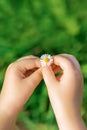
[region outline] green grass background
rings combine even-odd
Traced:
[[[1,89],[6,69],[9,64],[19,58],[26,55],[33,55],[40,56],[44,53],[48,53],[52,55],[54,55],[62,53],[68,53],[73,55],[79,60],[83,74],[85,83],[84,84],[84,91],[83,102],[82,106],[81,111],[82,116],[85,122],[86,125],[87,123],[87,0],[0,0],[0,89]],[[58,130],[53,111],[51,107],[47,93],[46,87],[43,81],[41,83],[35,91],[31,98],[26,104],[23,111],[19,114],[18,121],[23,122],[25,123],[28,128],[28,129],[32,130],[36,129],[37,130],[41,130],[39,129],[46,130],[50,129],[54,130]]]

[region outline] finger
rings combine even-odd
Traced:
[[[39,68],[36,68],[26,71],[24,75],[26,76],[24,77],[28,77],[29,76]]]
[[[61,75],[56,76],[56,79],[59,81],[61,81],[61,76],[62,78],[63,74],[59,74]]]
[[[41,81],[43,76],[42,75],[41,69],[39,69],[37,70],[30,75],[30,76],[25,79],[24,79],[27,85],[28,87],[29,85],[29,91],[31,86],[31,91],[33,91],[40,82]]]
[[[38,57],[31,55],[27,56],[25,56],[18,59],[17,61],[21,61],[22,60],[34,58],[38,58]]]
[[[73,55],[65,54],[60,54],[60,56],[62,56],[69,60],[73,65],[73,67],[74,67],[79,70],[80,70],[80,65],[78,61]]]
[[[80,67],[78,62],[73,56],[65,54],[61,54],[61,55],[54,56],[54,64],[55,64],[61,67],[63,71],[63,77],[67,77],[68,78],[72,76],[73,76],[73,74],[74,74],[78,71],[80,70]],[[75,76],[76,75],[74,75],[74,76]]]
[[[43,67],[42,68],[42,72],[44,80],[48,88],[49,87],[54,86],[55,83],[56,85],[57,81],[55,75],[51,67],[52,66],[45,66]]]
[[[28,70],[36,68],[39,68],[40,66],[40,62],[39,58],[28,58],[26,59],[27,58],[20,60],[16,62],[15,63],[16,67],[20,70],[24,71],[25,72]]]
[[[61,67],[59,66],[55,66],[55,68],[53,70],[55,74],[62,71]]]
[[[54,64],[51,65],[53,71],[57,66]]]

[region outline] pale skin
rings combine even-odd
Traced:
[[[32,56],[26,56],[16,61],[9,66],[6,72],[5,78],[1,93],[0,98],[0,130],[15,130],[15,125],[17,116],[22,109],[27,100],[29,99],[35,89],[42,79],[42,75],[40,69],[40,63],[39,58]]]
[[[53,57],[54,62],[52,66],[53,67],[49,66],[41,67],[39,58],[32,56],[27,56],[20,59],[11,64],[8,68],[6,72],[5,78],[2,89],[0,97],[0,130],[16,130],[15,126],[16,122],[16,119],[19,113],[22,109],[24,105],[30,97],[35,89],[43,78],[47,87],[48,93],[50,100],[51,104],[53,108],[56,119],[60,130],[87,130],[81,117],[80,112],[81,105],[82,101],[83,89],[83,79],[80,68],[79,64],[76,59],[72,56],[67,54],[61,54],[63,55],[58,55]],[[59,76],[55,76],[55,73],[61,71],[62,69],[63,73]]]

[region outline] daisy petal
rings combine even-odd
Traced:
[[[51,55],[47,54],[45,54],[41,56],[40,61],[42,66],[47,66],[45,65],[49,66],[53,63],[53,59]]]

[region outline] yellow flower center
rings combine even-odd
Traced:
[[[49,62],[50,59],[48,58],[44,58],[44,62],[47,62],[45,63]]]

